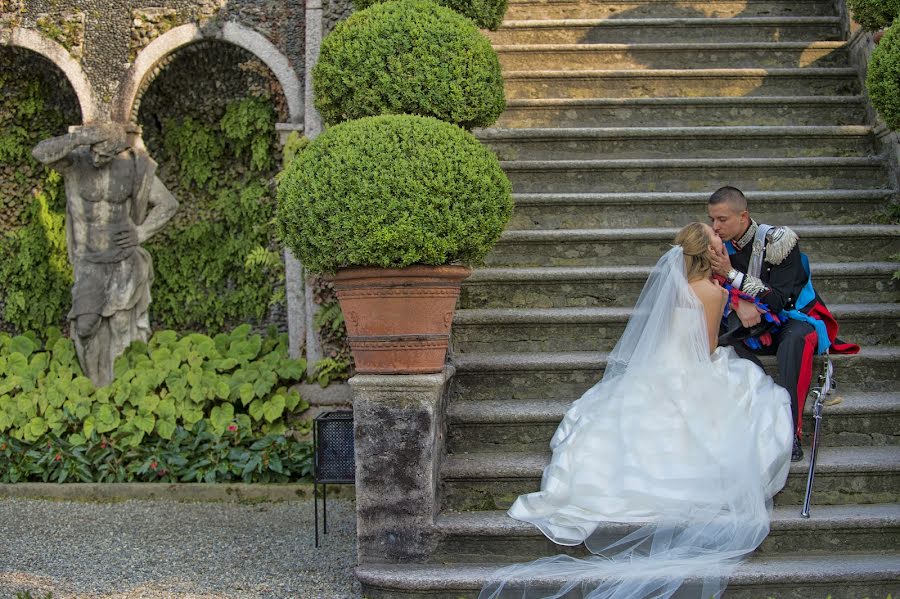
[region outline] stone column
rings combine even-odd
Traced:
[[[358,563],[389,563],[422,562],[431,554],[435,543],[434,520],[438,509],[439,469],[444,448],[446,403],[445,388],[454,371],[450,365],[441,373],[428,375],[356,375],[349,380],[353,397],[355,436]]]
[[[322,132],[322,119],[314,105],[314,97],[312,81],[312,72],[318,60],[321,46],[323,27],[323,14],[322,0],[307,0],[305,16],[305,80],[304,125],[305,135],[310,141]],[[308,368],[308,372],[312,374],[314,366],[323,356],[321,345],[316,328],[313,321],[319,306],[313,301],[313,292],[307,278],[304,287],[306,352]],[[296,268],[302,268],[298,262]]]

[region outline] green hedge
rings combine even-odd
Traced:
[[[869,31],[876,31],[882,28],[890,25],[900,12],[900,0],[848,0],[848,6],[851,12],[852,17],[856,21],[865,29]]]
[[[173,331],[158,332],[147,344],[135,343],[115,362],[116,380],[109,386],[96,389],[80,371],[72,342],[52,328],[42,343],[32,334],[18,336],[0,335],[0,467],[0,471],[18,473],[11,476],[57,480],[63,471],[79,480],[130,480],[148,473],[137,464],[164,463],[166,472],[180,480],[257,480],[260,476],[285,478],[303,473],[284,472],[281,455],[297,457],[307,452],[290,437],[293,431],[308,432],[309,422],[301,417],[308,405],[289,385],[304,378],[306,361],[288,359],[285,335],[251,335],[247,324],[229,333],[210,337],[196,333],[180,337]],[[150,476],[163,476],[155,466]],[[264,457],[258,450],[272,448]]]
[[[356,13],[342,23],[323,41],[320,58],[313,72],[316,106],[327,123],[332,124],[363,117],[387,114],[411,114],[435,117],[467,128],[488,126],[494,123],[505,107],[504,85],[498,58],[489,41],[471,21],[449,9],[427,0],[393,0]]]
[[[473,20],[479,27],[494,30],[500,26],[507,9],[508,0],[437,0],[438,3],[454,10]],[[362,10],[385,0],[354,0],[353,4],[356,10]]]
[[[900,129],[900,25],[895,24],[888,28],[881,40],[872,53],[867,73],[866,84],[872,104],[890,128],[896,130]]]
[[[458,127],[432,118],[412,116],[381,116],[355,120],[333,127],[314,140],[283,172],[278,191],[278,228],[282,239],[307,268],[314,272],[332,272],[341,267],[358,266],[404,267],[414,264],[480,263],[500,235],[512,211],[511,186],[496,157],[473,136]]]

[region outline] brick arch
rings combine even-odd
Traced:
[[[195,24],[187,24],[174,28],[157,38],[140,51],[128,72],[112,106],[113,120],[136,120],[140,102],[140,95],[159,72],[159,64],[166,58],[182,47],[205,40],[218,40],[233,44],[246,50],[262,61],[272,72],[279,81],[286,100],[291,123],[300,123],[303,119],[304,110],[302,85],[296,73],[285,56],[271,41],[252,29],[231,20],[215,31],[205,31]]]
[[[83,122],[88,123],[98,120],[100,116],[95,96],[91,84],[79,62],[75,60],[63,46],[34,30],[25,28],[14,28],[7,35],[0,38],[1,44],[23,48],[36,53],[48,60],[61,70],[74,90],[79,103]]]

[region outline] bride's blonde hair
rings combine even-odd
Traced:
[[[712,266],[709,248],[711,241],[705,224],[697,222],[693,222],[682,228],[675,237],[674,243],[682,247],[686,266],[686,274],[688,281],[710,277]]]

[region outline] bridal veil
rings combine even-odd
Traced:
[[[551,441],[552,459],[544,471],[541,491],[521,496],[509,510],[511,517],[532,523],[557,544],[574,546],[584,543],[590,554],[583,558],[561,555],[501,568],[484,586],[479,599],[512,598],[663,599],[669,597],[707,599],[721,595],[732,567],[761,543],[769,531],[772,496],[785,484],[792,435],[788,394],[752,363],[737,358],[732,349],[720,348],[710,355],[702,305],[687,283],[683,251],[676,245],[661,258],[652,271],[623,334],[610,355],[603,378],[571,406]]]

